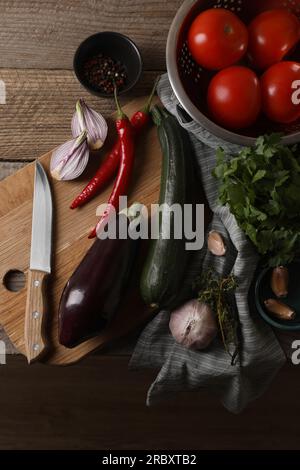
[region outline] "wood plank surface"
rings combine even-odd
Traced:
[[[71,119],[74,112],[76,101],[82,96],[87,103],[106,117],[110,115],[115,109],[114,101],[110,99],[103,99],[89,94],[78,82],[72,71],[52,70],[2,70],[0,72],[0,78],[6,83],[6,105],[0,105],[0,159],[27,160],[32,160],[45,153],[67,140],[71,137]],[[139,83],[131,93],[121,98],[121,104],[127,103],[135,98],[147,95],[151,90],[155,79],[159,72],[152,71],[144,73]]]
[[[154,450],[249,449],[272,449],[300,449],[300,423],[298,418],[300,411],[300,385],[296,368],[286,365],[277,376],[264,396],[254,402],[239,416],[228,413],[213,395],[206,391],[181,394],[151,409],[145,406],[146,393],[156,375],[156,371],[128,372],[128,358],[122,357],[93,356],[72,367],[66,368],[50,367],[37,364],[29,367],[22,356],[9,357],[7,366],[1,366],[0,394],[0,449],[63,449],[132,450],[143,449]]]
[[[0,161],[0,181],[16,172],[17,171],[22,168],[26,165],[26,162],[8,162]]]
[[[156,0],[67,0],[62,1],[52,0],[1,0],[0,31],[1,54],[0,66],[10,68],[71,69],[74,53],[79,44],[89,35],[102,31],[118,31],[130,36],[136,43],[141,51],[146,69],[155,70],[165,68],[165,44],[171,21],[183,0],[170,0],[166,1]]]

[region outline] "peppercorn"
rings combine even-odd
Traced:
[[[123,89],[126,84],[127,78],[126,70],[123,64],[119,61],[117,61],[110,57],[106,56],[102,53],[93,56],[86,61],[83,67],[84,76],[90,85],[97,91],[110,95],[114,93],[114,87],[116,86],[119,92]]]

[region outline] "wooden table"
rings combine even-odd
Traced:
[[[0,448],[41,448],[148,449],[283,448],[299,448],[299,423],[294,419],[300,410],[296,367],[286,366],[266,395],[239,417],[231,416],[208,394],[202,393],[184,396],[154,410],[145,409],[145,393],[156,373],[150,372],[134,374],[127,372],[128,356],[117,349],[101,357],[96,355],[71,368],[63,369],[36,365],[29,368],[23,357],[9,357],[8,366],[1,368],[0,387]],[[6,105],[0,105],[0,177],[3,178],[70,137],[70,121],[76,100],[82,96],[91,105],[106,115],[113,111],[114,105],[111,100],[98,99],[86,93],[77,81],[72,70],[73,54],[80,42],[88,36],[101,30],[115,30],[129,35],[140,47],[144,61],[143,77],[131,95],[123,99],[123,103],[135,96],[148,94],[156,76],[165,70],[165,44],[170,23],[181,1],[177,0],[160,1],[156,0],[60,0],[0,0],[0,79],[6,84]]]

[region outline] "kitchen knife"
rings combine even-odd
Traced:
[[[30,264],[27,283],[27,297],[25,317],[25,347],[27,359],[29,364],[36,360],[45,352],[46,346],[44,335],[44,328],[45,312],[47,303],[45,297],[45,279],[51,272],[51,255],[52,233],[52,219],[53,213],[51,192],[49,182],[43,166],[36,160],[33,204]]]

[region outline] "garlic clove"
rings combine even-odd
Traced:
[[[88,145],[90,150],[95,151],[100,149],[103,145],[107,137],[108,131],[108,126],[106,121],[102,115],[91,108],[87,105],[83,99],[79,99],[76,104],[76,110],[73,116],[71,125],[72,133],[74,138],[81,134],[85,129],[87,133],[87,139]]]
[[[293,320],[296,316],[296,312],[290,307],[282,302],[275,299],[269,299],[265,301],[264,302],[264,303],[268,311],[273,314],[276,318],[283,320]]]
[[[51,174],[54,179],[61,180],[71,180],[75,179],[81,175],[86,167],[89,159],[89,152],[86,138],[87,138],[85,130],[80,136],[65,143],[58,147],[52,154],[50,165]]]
[[[184,304],[172,312],[171,315],[169,325],[170,330],[175,340],[182,345],[190,349],[197,350],[206,349],[211,343],[217,335],[218,329],[216,318],[211,309],[207,304],[199,302],[196,298]]]
[[[273,269],[271,277],[271,287],[273,291],[273,292],[277,297],[282,298],[286,297],[288,294],[289,272],[287,268],[282,266],[280,266]]]
[[[209,251],[216,256],[224,256],[226,253],[226,248],[225,243],[220,233],[216,231],[211,231],[208,236],[208,240],[207,242]]]

